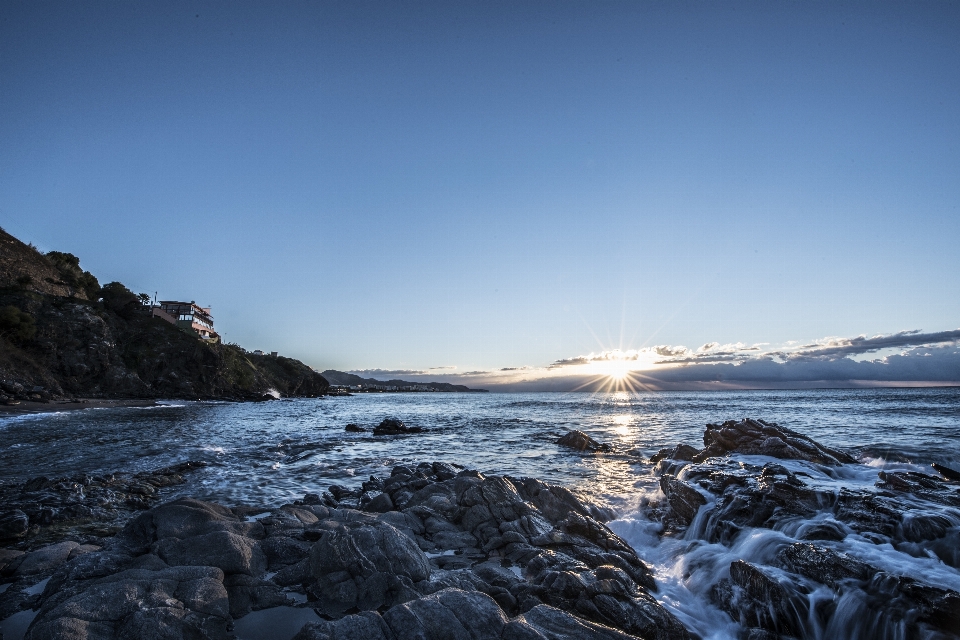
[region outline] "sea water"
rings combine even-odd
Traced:
[[[186,484],[164,491],[169,498],[184,494],[229,505],[276,506],[338,483],[353,489],[371,475],[387,475],[395,464],[442,460],[497,475],[530,476],[567,486],[588,499],[615,508],[620,517],[609,524],[653,567],[659,587],[658,599],[703,638],[736,638],[738,626],[710,603],[709,591],[736,558],[765,563],[779,548],[795,539],[803,523],[746,531],[728,547],[698,540],[696,520],[684,538],[659,538],[659,525],[645,518],[643,505],[662,497],[647,457],[659,450],[682,442],[700,447],[705,423],[748,417],[761,418],[805,434],[826,445],[847,450],[861,460],[835,479],[808,467],[805,478],[822,486],[872,487],[880,470],[929,471],[931,461],[960,468],[960,388],[908,389],[689,392],[589,394],[402,393],[245,403],[169,401],[154,407],[97,409],[0,418],[0,482],[17,482],[41,475],[52,477],[77,473],[136,472],[190,460],[205,460],[210,466],[187,474]],[[932,558],[916,558],[848,535],[846,550],[898,575],[915,575],[939,586],[960,590],[960,572]],[[581,454],[554,445],[556,438],[576,428],[613,447],[610,454]],[[376,437],[370,431],[385,417],[395,417],[427,431],[416,435]],[[824,638],[837,631],[812,627],[806,637]],[[343,431],[349,422],[369,430],[363,434]],[[710,504],[702,508],[698,519],[706,517]]]

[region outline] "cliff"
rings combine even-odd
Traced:
[[[82,270],[75,255],[53,252],[44,255],[0,229],[0,390],[4,395],[27,399],[73,396],[112,398],[153,398],[258,399],[273,390],[285,396],[323,396],[329,385],[325,378],[301,362],[290,358],[253,355],[235,344],[210,344],[151,315],[139,298],[118,282],[101,287],[93,275]]]

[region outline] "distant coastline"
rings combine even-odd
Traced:
[[[321,375],[330,383],[329,394],[334,395],[340,395],[356,393],[399,393],[422,392],[467,393],[488,393],[487,389],[473,389],[466,386],[440,382],[415,382],[393,379],[384,381],[372,378],[364,378],[357,375],[330,369],[323,371]]]

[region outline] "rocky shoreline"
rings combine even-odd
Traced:
[[[252,638],[274,619],[296,621],[297,640],[441,638],[554,639],[697,638],[658,599],[659,586],[649,565],[610,526],[614,513],[537,479],[489,475],[442,462],[396,466],[388,477],[372,477],[355,491],[338,485],[277,508],[229,507],[186,498],[153,507],[166,487],[181,481],[191,465],[131,476],[37,479],[3,490],[3,524],[11,507],[27,518],[26,529],[2,525],[8,548],[0,551],[0,620],[14,614],[33,617],[26,638]],[[939,475],[881,471],[873,489],[850,488],[859,465],[846,453],[827,448],[798,433],[762,421],[746,420],[707,426],[702,449],[682,445],[660,452],[649,461],[650,472],[659,477],[662,494],[643,507],[663,540],[674,540],[690,558],[701,548],[743,549],[744,536],[769,537],[764,553],[725,558],[706,590],[712,603],[740,623],[746,638],[867,637],[951,638],[960,634],[960,594],[935,576],[904,575],[876,563],[884,553],[931,559],[955,570],[960,564],[960,483]],[[876,555],[859,558],[854,552],[870,544]]]
[[[7,415],[49,413],[97,408],[147,407],[158,406],[156,400],[123,399],[76,398],[77,399],[68,399],[41,401],[21,401],[14,404],[0,404],[0,415]]]

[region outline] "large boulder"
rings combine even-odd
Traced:
[[[673,517],[680,526],[689,526],[698,513],[699,508],[707,502],[703,495],[691,486],[671,475],[665,473],[660,480],[660,486],[667,499],[671,509]]]
[[[22,537],[26,534],[29,528],[29,518],[22,510],[13,510],[0,513],[0,539],[12,539]]]
[[[395,435],[419,433],[423,432],[424,428],[407,426],[403,421],[395,418],[385,418],[373,431],[373,435],[377,436],[384,435]]]
[[[160,506],[137,517],[126,526],[118,538],[131,547],[147,548],[156,541],[171,538],[181,540],[216,532],[227,532],[242,536],[258,538],[263,536],[262,525],[256,522],[247,522],[239,518],[224,506],[187,498],[183,498]]]
[[[609,452],[611,449],[610,445],[600,443],[582,431],[575,430],[569,432],[556,440],[555,444],[583,452]]]
[[[134,638],[152,640],[183,638],[227,639],[230,620],[228,597],[223,584],[223,572],[212,567],[178,567],[153,571],[138,569],[124,571],[97,580],[75,593],[66,592],[46,600],[26,636],[26,640],[98,640],[110,638]]]
[[[512,619],[508,618],[493,599],[482,593],[470,592],[455,588],[448,588],[419,599],[393,607],[381,615],[373,612],[367,612],[346,616],[338,620],[308,624],[295,636],[294,640],[567,640],[632,640],[636,637],[599,624],[588,622],[568,613],[546,605],[539,605]]]
[[[765,455],[778,458],[803,460],[833,466],[845,463],[855,463],[856,459],[841,451],[825,447],[807,436],[765,421],[747,418],[741,421],[726,421],[720,425],[708,424],[703,439],[705,448],[692,459],[697,462],[731,453],[754,455]]]
[[[310,553],[310,570],[314,580],[308,590],[318,599],[318,608],[330,615],[340,615],[351,609],[374,610],[415,598],[414,583],[428,579],[430,575],[430,562],[413,540],[394,527],[384,522],[363,520],[350,522],[328,521],[327,529],[313,546]]]
[[[256,576],[264,572],[267,566],[267,560],[257,541],[228,531],[213,531],[209,533],[189,537],[184,539],[166,538],[160,541],[157,546],[157,555],[171,566],[209,566],[216,567],[228,574],[243,574]]]

